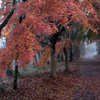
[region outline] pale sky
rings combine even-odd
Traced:
[[[0,0],[0,7],[1,9],[1,5],[2,1]]]
[[[7,38],[3,37],[0,39],[0,48],[4,48],[6,44],[6,43],[5,39]]]

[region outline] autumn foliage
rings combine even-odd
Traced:
[[[43,50],[45,49],[41,47],[40,43],[42,37],[42,40],[58,32],[57,22],[58,23],[65,27],[69,29],[69,28],[68,24],[73,23],[78,23],[84,27],[84,29],[88,28],[93,30],[96,34],[97,32],[96,27],[95,27],[93,22],[92,24],[89,20],[89,18],[94,18],[92,19],[98,20],[97,16],[97,12],[94,9],[92,5],[89,0],[82,0],[84,1],[78,0],[29,0],[21,3],[17,3],[12,7],[9,2],[7,5],[7,7],[2,10],[0,10],[1,16],[4,15],[1,22],[5,19],[10,12],[11,10],[15,9],[15,11],[13,15],[5,27],[6,28],[2,30],[2,36],[3,34],[8,37],[7,42],[7,47],[3,49],[2,50],[0,53],[0,71],[6,70],[7,66],[8,68],[9,66],[14,59],[16,59],[16,64],[17,66],[19,62],[23,62],[22,63],[19,67],[23,67],[23,65],[29,62],[34,62],[34,61],[33,57],[38,53]],[[46,49],[46,52],[41,56],[42,60],[39,62],[46,61],[46,59],[49,55],[49,45]],[[60,49],[61,44],[63,48],[63,42],[60,41],[56,46],[60,45],[59,46],[58,52]],[[20,17],[24,17],[25,15],[25,19],[20,23],[19,22]],[[4,5],[6,4],[2,3],[2,7],[4,7]],[[8,0],[4,1],[7,2],[8,2]],[[10,3],[11,0],[9,0]],[[43,64],[45,63],[40,63]]]

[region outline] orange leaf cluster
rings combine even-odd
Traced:
[[[24,63],[25,65],[30,59],[30,62],[34,62],[33,56],[34,56],[39,52],[43,50],[39,42],[39,39],[49,35],[51,36],[57,32],[58,32],[58,29],[56,23],[57,22],[59,21],[60,24],[65,27],[68,28],[68,24],[72,22],[77,22],[82,25],[86,28],[86,27],[91,29],[95,32],[97,32],[92,23],[89,23],[88,20],[89,17],[95,17],[93,18],[97,19],[97,14],[93,8],[92,4],[88,1],[86,0],[80,1],[82,0],[59,0],[59,3],[58,0],[29,0],[26,2],[24,2],[16,4],[14,7],[10,6],[7,6],[3,11],[3,12],[10,11],[15,7],[16,9],[8,24],[7,25],[4,30],[5,34],[8,38],[7,43],[7,47],[2,50],[0,54],[1,59],[0,60],[0,70],[2,69],[6,69],[11,61],[13,61],[16,57],[17,56],[18,57],[17,61],[17,65],[19,62],[23,62],[20,67],[22,67]],[[49,56],[49,52],[50,52],[49,48],[48,48],[41,57],[43,62],[46,61]],[[63,46],[63,43],[61,42],[56,46],[60,48],[56,51],[59,53]],[[23,17],[25,14],[25,19],[20,23],[18,23],[20,17]],[[68,47],[69,43],[66,42],[65,46]],[[5,18],[8,14],[7,14],[3,17]],[[7,0],[4,2],[8,2],[8,0]],[[1,4],[4,6],[4,3]],[[71,16],[70,18],[69,20],[69,16]],[[18,56],[16,55],[18,52]],[[47,20],[50,19],[50,21]],[[86,16],[89,15],[88,17]]]

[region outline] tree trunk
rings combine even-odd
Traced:
[[[61,61],[63,61],[63,55],[61,55]]]
[[[75,46],[75,63],[77,60],[77,51]]]
[[[67,48],[63,48],[63,49],[65,56],[65,68],[64,72],[69,72],[70,71],[69,68],[68,55],[68,53],[66,49]]]
[[[2,79],[0,76],[0,92],[4,92],[5,90]]]
[[[50,77],[56,78],[56,63],[55,50],[55,45],[57,41],[58,38],[64,30],[65,28],[60,24],[58,28],[59,30],[60,31],[51,36],[50,41],[51,47],[50,45],[50,49],[51,63],[51,68]]]
[[[59,63],[60,61],[59,58],[60,60],[60,55],[58,53],[57,60]]]
[[[73,61],[73,54],[72,49],[72,45],[70,43],[70,59],[69,60],[70,62]]]
[[[51,44],[50,50],[51,62],[51,68],[50,77],[56,78],[56,63],[55,50],[55,44]]]
[[[6,71],[6,75],[8,76],[12,76],[13,77],[12,69],[11,71],[9,66]]]
[[[17,89],[17,79],[18,69],[18,65],[16,65],[15,68],[14,78],[13,85],[13,89]]]
[[[79,47],[77,47],[77,61],[79,58]]]
[[[14,76],[13,85],[13,89],[17,89],[17,82],[18,70],[18,64],[16,64],[17,59],[18,61],[18,57],[19,55],[17,51],[15,59],[15,65],[16,63],[15,68]]]
[[[78,55],[79,51],[78,53],[78,47],[75,47],[75,63],[77,61],[79,57],[78,58],[79,53]]]
[[[75,62],[75,46],[73,46],[73,59]]]

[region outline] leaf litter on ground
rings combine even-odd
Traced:
[[[12,87],[12,82],[7,83],[9,84],[5,84],[6,86],[6,91],[1,93],[0,95],[0,99],[3,100],[40,100],[100,100],[100,69],[99,65],[100,61],[98,60],[88,60],[82,59],[76,62],[72,62],[69,64],[70,66],[71,73],[67,73],[63,72],[64,68],[64,62],[61,62],[57,64],[57,77],[58,78],[54,79],[50,77],[49,76],[49,71],[50,70],[46,69],[47,71],[43,73],[44,72],[33,75],[27,76],[21,79],[18,79],[18,88],[17,90],[13,90]]]

